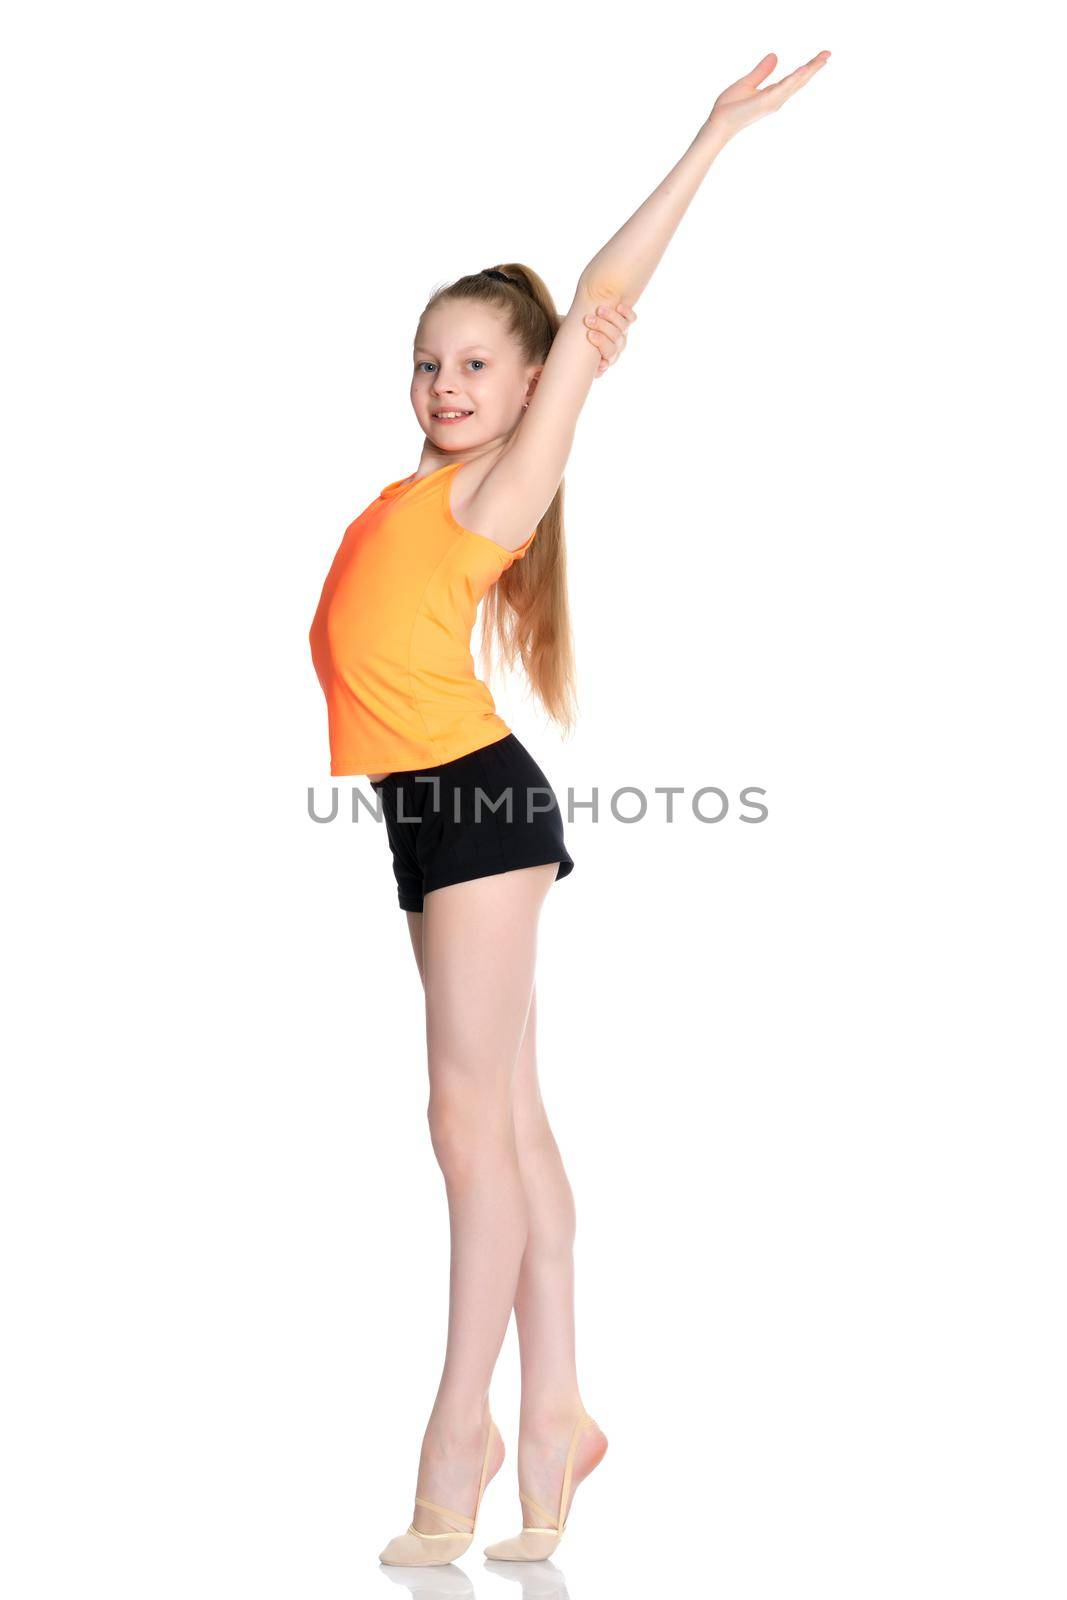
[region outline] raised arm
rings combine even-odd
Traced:
[[[556,495],[572,445],[575,428],[599,364],[585,332],[598,304],[635,303],[649,281],[709,167],[726,142],[748,124],[777,109],[824,65],[830,52],[824,51],[786,77],[761,89],[758,84],[774,69],[777,58],[769,53],[751,72],[721,92],[707,119],[682,157],[632,216],[593,257],[580,276],[573,301],[558,330],[521,423],[476,492],[479,522],[494,529],[492,538],[512,549],[527,540]]]

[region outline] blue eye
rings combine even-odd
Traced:
[[[425,367],[435,366],[435,363],[424,361],[417,362],[417,369],[421,369]],[[476,363],[479,367],[484,367],[485,363],[481,358],[470,358],[470,362]]]

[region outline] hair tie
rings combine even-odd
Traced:
[[[486,269],[483,275],[515,286],[519,286],[517,281],[496,269]]]

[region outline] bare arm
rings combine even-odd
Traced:
[[[688,149],[654,191],[592,259],[581,274],[572,305],[561,323],[525,414],[507,446],[476,491],[479,518],[496,540],[512,549],[527,539],[555,497],[572,445],[575,428],[596,371],[584,320],[599,304],[636,303],[718,152],[740,129],[777,108],[816,73],[830,54],[824,51],[786,77],[762,89],[757,86],[773,69],[777,57],[768,54],[754,69],[722,92]]]
[[[634,303],[645,288],[716,155],[740,129],[778,107],[809,80],[828,59],[829,52],[820,52],[816,57],[776,83],[759,90],[758,82],[772,70],[777,58],[772,53],[718,97],[709,116],[682,157],[642,205],[592,259],[582,274],[582,283],[593,299]]]

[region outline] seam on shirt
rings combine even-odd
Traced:
[[[439,755],[440,741],[431,734],[423,712],[418,702],[415,690],[414,677],[411,666],[413,634],[420,618],[425,596],[441,567],[462,539],[457,535],[441,557],[429,576],[416,606],[407,649],[407,672],[409,679],[409,692],[413,707],[424,728],[427,741],[430,745],[434,754]]]

